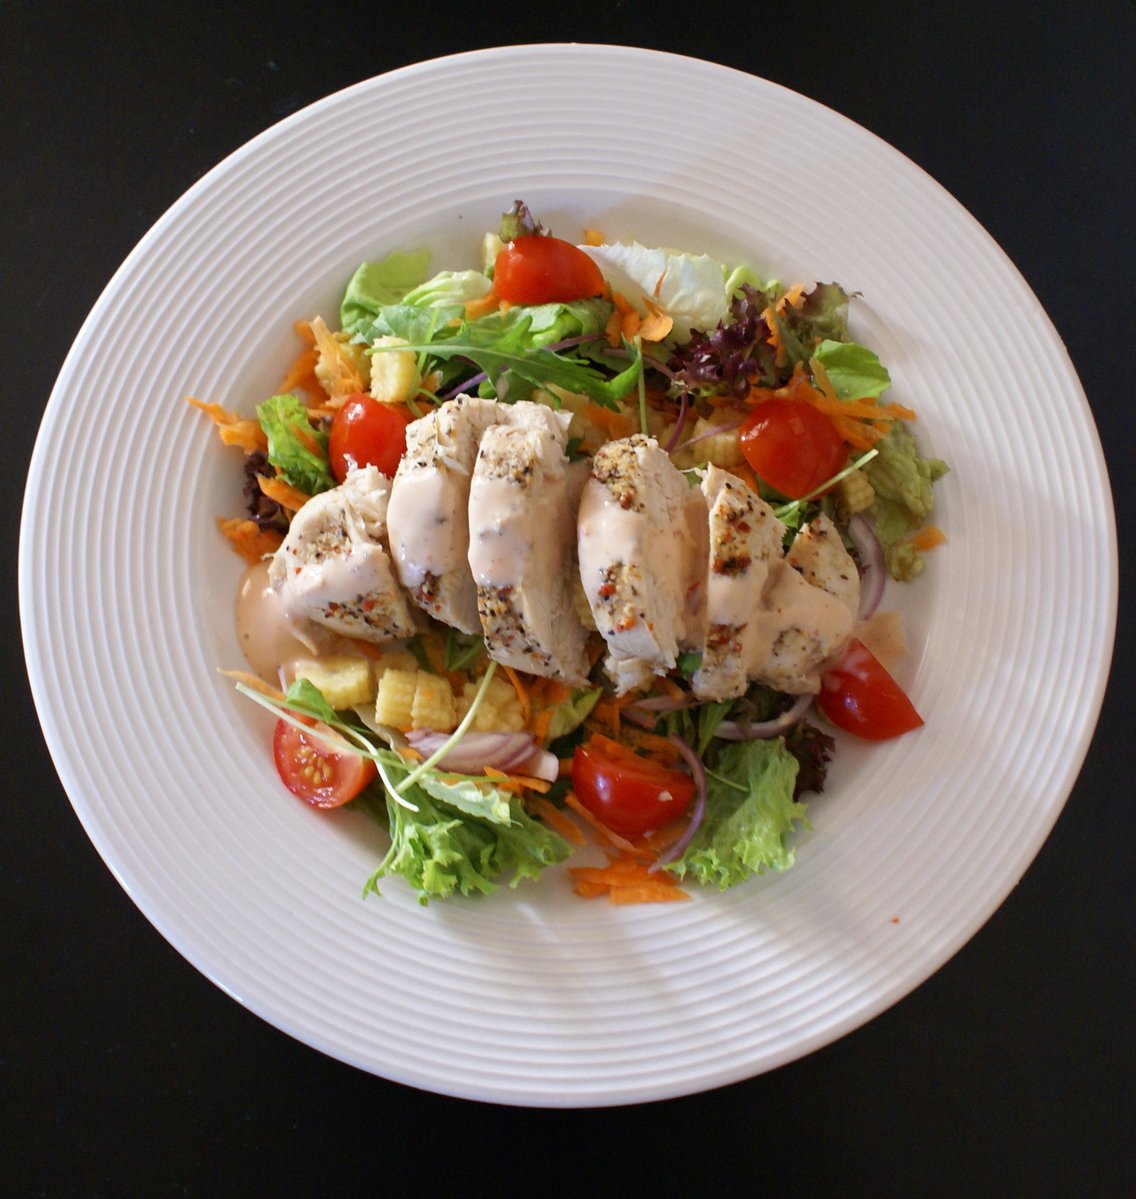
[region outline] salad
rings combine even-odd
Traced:
[[[577,894],[623,903],[688,899],[691,884],[725,888],[794,863],[793,831],[808,824],[803,795],[820,792],[840,735],[880,741],[915,730],[924,722],[889,670],[905,648],[901,621],[880,604],[886,581],[912,582],[943,535],[931,522],[934,483],[948,467],[919,453],[911,410],[883,398],[891,379],[873,350],[850,340],[847,315],[854,298],[836,283],[783,285],[703,254],[612,241],[589,229],[578,243],[556,237],[519,200],[483,240],[481,262],[433,272],[427,250],[363,263],[347,282],[336,319],[315,316],[294,326],[303,346],[280,388],[247,417],[190,396],[244,456],[246,512],[219,518],[220,529],[248,563],[237,598],[237,627],[248,668],[231,672],[241,693],[275,714],[272,755],[284,787],[315,808],[362,807],[388,830],[391,846],[363,887],[368,895],[390,876],[402,877],[423,901],[514,886],[565,860]]]

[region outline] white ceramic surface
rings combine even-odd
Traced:
[[[910,161],[844,117],[769,82],[707,63],[624,47],[509,47],[420,64],[351,87],[283,121],[219,164],[159,221],[114,276],[79,334],[50,399],[29,477],[21,540],[20,596],[29,674],[48,744],[78,816],[109,867],[149,920],[197,968],[270,1023],[336,1058],[415,1087],[505,1103],[566,1106],[631,1102],[695,1092],[773,1068],[835,1039],[911,991],[978,930],[1026,870],[1065,802],[1089,744],[1106,680],[1116,613],[1115,524],[1097,436],[1081,388],[1053,327],[1013,265],[962,207]],[[275,388],[295,349],[291,321],[335,309],[344,282],[361,259],[430,244],[436,267],[474,263],[480,236],[517,197],[564,237],[592,224],[615,236],[709,252],[786,280],[835,280],[858,293],[852,328],[892,369],[894,399],[916,407],[922,447],[954,468],[937,489],[939,522],[950,536],[917,586],[887,597],[905,613],[914,650],[902,676],[928,725],[885,747],[845,744],[791,871],[680,904],[622,910],[573,898],[564,873],[483,899],[420,906],[397,879],[364,903],[359,891],[383,848],[383,834],[362,816],[317,814],[281,793],[265,743],[269,721],[215,672],[241,663],[231,621],[238,562],[216,533],[215,516],[239,510],[240,451],[225,451],[186,393],[246,411]]]

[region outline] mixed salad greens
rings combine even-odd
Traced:
[[[786,286],[704,255],[605,240],[588,231],[579,247],[554,236],[518,201],[485,240],[480,264],[431,272],[429,252],[397,253],[361,265],[347,283],[334,330],[319,316],[297,326],[307,344],[281,390],[258,405],[255,422],[194,400],[246,454],[246,513],[219,523],[251,565],[274,553],[298,508],[368,462],[393,475],[405,445],[406,424],[461,393],[511,404],[524,400],[572,412],[570,457],[587,459],[608,441],[640,432],[652,436],[694,485],[712,463],[741,480],[771,506],[785,527],[785,544],[822,513],[833,522],[862,576],[859,616],[870,624],[887,577],[909,582],[942,536],[930,523],[933,485],[947,465],[919,453],[910,410],[883,400],[890,376],[873,351],[850,340],[848,293],[836,283]],[[240,673],[237,687],[277,716],[273,755],[286,786],[317,807],[362,806],[387,828],[392,845],[364,888],[398,875],[425,901],[517,884],[574,855],[585,864],[570,867],[577,892],[625,902],[686,898],[683,881],[728,888],[756,874],[793,865],[793,829],[809,825],[803,795],[822,791],[838,728],[872,740],[897,735],[923,722],[875,654],[864,623],[841,656],[827,664],[819,694],[785,694],[756,681],[737,699],[700,701],[690,686],[702,655],[690,651],[645,688],[617,696],[602,669],[599,634],[586,688],[526,675],[491,662],[482,639],[422,618],[419,632],[402,644],[301,664],[273,683]],[[396,684],[410,691],[400,718],[388,702]],[[446,693],[439,708],[431,680]]]

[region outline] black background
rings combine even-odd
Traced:
[[[1133,792],[1129,752],[1133,638],[1122,612],[1133,583],[1126,503],[1132,487],[1136,308],[1136,6],[1118,2],[711,5],[707,9],[626,3],[447,7],[325,4],[0,3],[0,227],[3,235],[0,391],[4,402],[5,682],[0,939],[0,1181],[14,1196],[287,1195],[600,1193],[925,1196],[952,1195],[1106,1196],[1133,1194]],[[892,143],[949,189],[994,236],[1029,281],[1066,344],[1097,419],[1118,503],[1122,610],[1111,684],[1087,764],[1049,841],[1004,906],[955,958],[896,1007],[834,1045],[771,1073],[714,1092],[638,1107],[576,1111],[516,1110],[437,1097],[362,1074],[289,1039],[230,1000],[178,956],[136,910],[88,843],[47,757],[27,688],[19,636],[15,572],[20,498],[38,421],[70,341],[116,267],[160,214],[219,159],[274,122],[347,84],[424,58],[498,44],[550,41],[630,43],[702,57],[770,78],[840,111]],[[998,322],[997,296],[974,296],[976,319]],[[91,463],[92,480],[58,480],[74,499],[108,464]],[[1053,663],[1053,704],[1061,704],[1060,662]]]

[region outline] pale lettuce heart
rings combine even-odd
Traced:
[[[691,328],[714,329],[727,314],[726,269],[722,263],[706,254],[696,255],[667,248],[651,248],[632,242],[579,247],[596,262],[614,292],[618,292],[644,316],[648,311],[642,297],[648,297],[674,319],[674,331],[679,340],[688,340]]]

